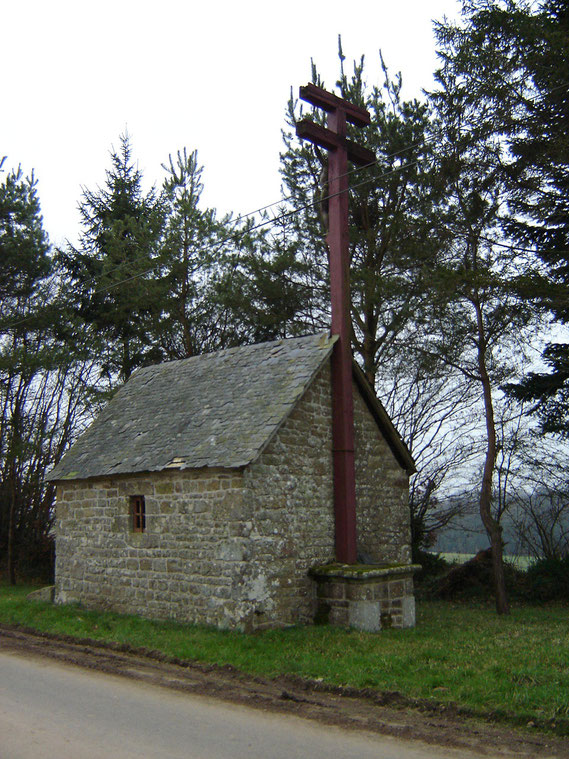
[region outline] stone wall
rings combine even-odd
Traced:
[[[377,563],[388,563],[409,564],[411,560],[410,542],[409,477],[396,460],[360,393],[356,391],[354,395],[355,459],[357,510],[357,545],[359,561],[366,564]]]
[[[266,619],[285,624],[311,622],[314,614],[314,588],[307,571],[315,564],[330,561],[334,556],[334,528],[330,367],[327,363],[274,439],[267,447],[257,462],[253,463],[245,473],[244,478],[255,516],[255,530],[252,550],[255,558],[255,568],[252,575],[260,588],[266,589],[263,600],[255,608],[259,623]]]
[[[328,362],[283,425],[256,461],[243,470],[210,469],[196,470],[169,470],[158,473],[57,483],[56,603],[79,601],[89,607],[251,630],[271,625],[312,622],[316,606],[315,584],[309,577],[310,568],[334,560],[334,531],[330,375]],[[358,548],[377,562],[408,562],[408,538],[407,479],[391,453],[361,397],[356,392],[356,474],[358,481]],[[142,533],[133,533],[129,511],[129,496],[145,495],[147,529]]]
[[[239,601],[235,586],[235,566],[245,558],[246,525],[242,524],[240,506],[243,501],[243,477],[240,471],[203,470],[199,471],[174,471],[58,484],[57,501],[56,564],[56,603],[79,601],[88,607],[109,609],[152,617],[229,624]],[[146,506],[146,530],[142,533],[132,533],[129,500],[130,495],[144,495]]]
[[[244,470],[187,470],[59,483],[57,500],[56,601],[60,603],[79,601],[89,607],[247,629],[311,620],[313,598],[308,569],[315,561],[322,563],[333,557],[334,547],[331,466],[331,436],[329,370],[325,368],[257,461]],[[145,495],[146,527],[144,533],[133,533],[130,525],[129,496]]]

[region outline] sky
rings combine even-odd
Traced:
[[[402,71],[405,98],[420,96],[422,88],[430,88],[436,64],[432,20],[459,18],[459,0],[288,0],[287,4],[255,0],[227,1],[149,0],[5,0],[0,17],[0,69],[3,73],[0,127],[0,157],[7,155],[4,170],[21,165],[24,173],[35,172],[46,230],[55,246],[77,241],[80,230],[78,207],[83,187],[93,191],[104,184],[110,149],[119,146],[119,134],[129,131],[134,157],[144,177],[146,190],[163,180],[161,165],[180,149],[197,150],[199,163],[204,166],[202,205],[218,209],[219,213],[245,214],[280,199],[279,155],[286,104],[291,92],[310,81],[311,59],[316,63],[327,89],[333,90],[338,74],[338,37],[340,33],[347,64],[365,54],[368,83],[380,83],[379,49],[392,73]]]

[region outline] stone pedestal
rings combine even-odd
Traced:
[[[420,565],[352,565],[333,564],[324,566],[315,567],[309,572],[315,583],[315,607],[314,620],[315,624],[329,624],[350,627],[369,632],[375,632],[387,628],[406,628],[415,626],[415,601],[413,591],[413,573],[420,569]]]

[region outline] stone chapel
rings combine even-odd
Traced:
[[[350,625],[366,630],[412,626],[415,618],[410,547],[408,476],[416,470],[411,456],[357,364],[353,363],[353,383],[358,564],[346,565],[336,563],[332,468],[332,404],[330,361],[335,338],[324,333],[225,350],[137,370],[48,476],[57,486],[55,603],[79,602],[87,607],[247,630],[316,622]]]

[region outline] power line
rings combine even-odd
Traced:
[[[275,224],[299,213],[335,196],[341,193],[334,193],[294,208],[283,212],[275,217],[260,222],[243,230],[238,230],[229,234],[221,240],[217,242],[211,252],[215,254],[220,248],[228,242],[264,227]],[[383,174],[371,176],[348,188],[352,190],[370,183],[383,180],[396,173],[420,164],[424,162],[418,159],[393,168]],[[382,160],[387,161],[402,155],[416,148],[428,145],[446,133],[442,127],[432,137],[418,141],[386,155]],[[272,208],[294,200],[294,196],[290,195],[237,217],[231,223],[236,224],[246,219],[264,212]],[[147,269],[117,282],[94,290],[92,294],[96,294],[109,291],[129,282],[147,275],[155,270],[156,264]],[[479,238],[498,246],[519,252],[537,253],[530,249],[498,242],[487,238]],[[347,171],[342,177],[349,176],[373,167],[380,162],[376,160],[366,165],[355,167]],[[569,85],[563,84],[555,87],[539,97],[529,99],[529,102],[534,102],[542,99],[554,91],[561,89],[569,90]],[[106,276],[120,270],[125,266],[131,266],[137,263],[137,258],[125,262],[105,273]],[[33,317],[29,316],[4,326],[4,329],[10,329],[28,321]],[[87,286],[100,279],[100,275],[95,275],[82,283]],[[465,136],[473,133],[473,129],[466,132]],[[557,253],[566,253],[563,251],[551,251]]]
[[[424,139],[387,154],[382,160],[388,161],[422,145],[426,146],[435,141],[439,136],[444,135],[444,131],[441,127],[430,139]],[[272,208],[294,200],[294,195],[289,195],[252,211],[238,216],[231,223],[236,224],[243,220],[255,216]],[[380,162],[376,160],[362,166],[353,167],[339,177],[344,178],[373,167]],[[245,234],[249,231],[253,231],[271,223],[275,223],[292,214],[288,212],[268,221],[254,226],[243,232],[237,232],[233,234]],[[374,176],[349,188],[354,189],[372,181],[379,181],[390,174]],[[327,200],[332,196],[328,195],[316,201],[297,208],[298,212],[315,206],[319,202]],[[136,263],[136,259],[125,262],[107,272],[107,276],[121,269],[125,266]],[[394,168],[392,171],[419,164],[418,160],[411,163]],[[220,246],[232,239],[233,233],[215,245]],[[569,85],[563,84],[554,88],[547,93],[563,88],[569,91]],[[84,283],[88,285],[97,279],[95,275]],[[545,95],[527,100],[531,102],[543,99]],[[153,267],[138,275],[143,276],[153,270]],[[467,131],[466,136],[471,135],[473,130]],[[111,286],[111,289],[121,284],[120,282]],[[524,249],[519,248],[520,252]],[[125,282],[132,278],[128,278]]]

